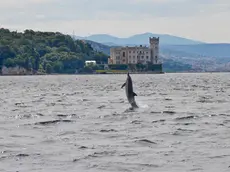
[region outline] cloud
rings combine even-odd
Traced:
[[[149,0],[118,0],[114,1],[102,0],[65,0],[67,1],[59,0],[23,0],[19,1],[13,0],[9,0],[5,1],[0,1],[0,6],[8,5],[8,9],[5,8],[1,10],[0,14],[2,14],[0,17],[0,22],[2,18],[11,18],[11,20],[17,20],[18,21],[17,17],[26,17],[24,16],[18,16],[18,13],[24,12],[27,16],[25,22],[29,20],[36,20],[36,15],[45,15],[44,20],[87,20],[103,19],[111,20],[109,19],[130,20],[143,19],[154,17],[166,17],[170,18],[177,17],[185,17],[192,16],[209,15],[213,13],[229,10],[229,5],[230,3],[225,0],[221,0],[217,1],[213,0]]]
[[[15,29],[22,29],[30,28],[40,30],[52,30],[71,33],[73,29],[77,35],[84,35],[90,33],[107,33],[126,36],[132,34],[144,32],[167,33],[206,41],[217,40],[221,41],[228,40],[230,43],[230,38],[227,36],[230,29],[230,24],[227,23],[230,12],[230,0],[118,0],[114,1],[104,0],[24,0],[8,0],[6,1],[0,1],[0,21],[1,27],[3,26]]]
[[[0,3],[0,9],[3,8],[19,8],[24,7],[28,5],[44,4],[46,4],[52,2],[56,2],[53,0],[19,0],[21,1],[17,0],[1,0]]]

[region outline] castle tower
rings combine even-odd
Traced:
[[[151,55],[150,54],[151,59],[151,63],[153,64],[157,64],[158,63],[159,53],[159,36],[158,38],[154,37],[151,38],[150,36],[149,41],[150,45],[150,49]]]

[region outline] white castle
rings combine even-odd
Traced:
[[[110,51],[110,57],[109,64],[136,64],[138,63],[147,64],[148,62],[152,64],[159,64],[159,36],[158,38],[154,37],[150,37],[149,40],[150,46],[148,47],[140,45],[140,46],[131,47],[125,46],[127,47],[121,47],[111,48]]]

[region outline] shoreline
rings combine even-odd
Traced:
[[[5,75],[0,74],[0,76],[44,76],[59,75],[77,75],[75,76],[80,75],[125,75],[128,73],[84,73],[68,74],[60,74],[54,73],[56,74],[3,74]],[[157,73],[136,73],[128,72],[131,74],[165,74],[165,72]]]
[[[7,76],[44,76],[61,75],[76,75],[74,76],[81,75],[125,75],[128,73],[84,73],[68,74],[62,74],[55,73],[51,74],[6,74],[8,75],[4,74],[5,75],[0,74],[0,78],[2,75],[2,77]],[[128,72],[133,75],[136,74],[147,74],[149,75],[154,74],[152,75],[159,74],[178,74],[176,73],[184,74],[188,73],[192,74],[207,73],[211,74],[214,73],[230,73],[225,71],[221,71],[219,72]]]

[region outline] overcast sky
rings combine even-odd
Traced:
[[[135,34],[148,32],[175,35],[207,42],[230,42],[230,0],[113,0],[115,1],[109,0],[0,0],[0,26],[14,30],[22,31],[28,28],[31,29],[45,31],[58,31],[67,34],[72,34],[75,30],[75,35],[82,36],[88,36],[92,34],[97,34],[102,33],[109,34],[120,37],[126,37]]]

